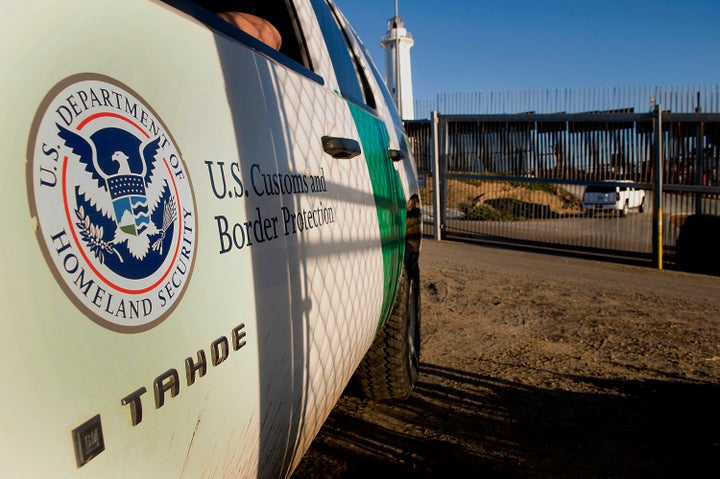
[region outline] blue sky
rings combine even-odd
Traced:
[[[702,85],[720,83],[720,0],[607,0],[597,1],[575,0],[441,0],[399,0],[400,15],[416,41],[411,53],[413,65],[413,87],[416,98],[434,98],[438,93],[608,86]],[[371,52],[379,68],[384,72],[384,55],[378,41],[386,30],[386,21],[394,15],[394,0],[335,0]]]

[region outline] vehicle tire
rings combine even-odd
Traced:
[[[626,201],[623,206],[623,207],[620,211],[620,217],[625,217],[628,215],[629,209],[629,205],[627,201]]]
[[[418,377],[420,350],[420,281],[418,263],[418,255],[410,245],[406,245],[405,262],[401,276],[397,297],[391,313],[382,329],[376,337],[370,349],[355,372],[354,381],[359,392],[368,399],[377,400],[386,400],[407,399],[413,391]]]
[[[641,201],[641,203],[638,208],[638,212],[641,214],[644,213],[645,209],[645,197],[643,197]]]

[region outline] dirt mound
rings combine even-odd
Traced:
[[[581,214],[581,200],[561,186],[533,183],[518,183],[503,181],[486,181],[449,179],[447,190],[447,207],[468,213],[478,209],[488,209],[496,211],[499,215],[487,215],[494,218],[503,214],[510,215],[517,219],[548,218]],[[432,185],[428,184],[423,191],[422,199],[424,204],[432,204]]]

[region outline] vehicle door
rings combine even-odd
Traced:
[[[261,430],[261,448],[287,451],[283,468],[300,460],[299,452],[304,451],[336,402],[373,339],[382,319],[388,314],[395,295],[403,255],[405,200],[399,178],[389,157],[389,134],[376,109],[376,101],[365,72],[352,50],[334,12],[325,1],[296,1],[296,8],[312,73],[290,69],[276,61],[258,59],[259,77],[266,91],[277,165],[249,172],[253,196],[263,198],[276,212],[282,249],[270,256],[258,257],[255,277],[271,287],[258,293],[259,335],[273,337],[272,346],[260,349],[260,377],[270,379],[262,387],[263,414],[283,418],[275,422],[275,428]],[[285,278],[283,283],[277,281],[279,271]],[[273,185],[277,174],[280,189]]]

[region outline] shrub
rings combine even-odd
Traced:
[[[465,215],[463,219],[467,220],[484,221],[516,221],[519,219],[511,214],[505,213],[486,205],[480,205],[474,206],[465,209]]]

